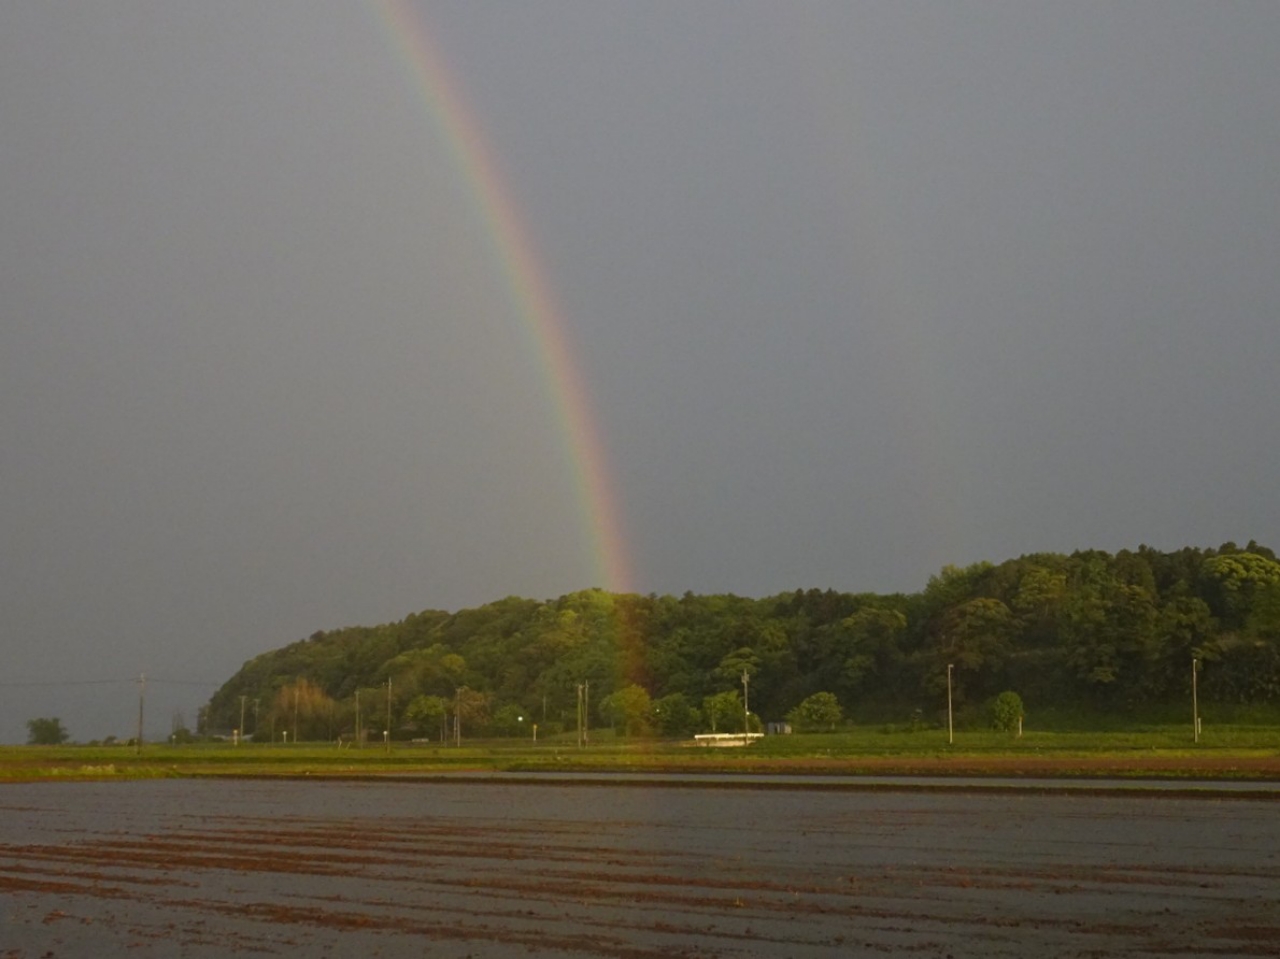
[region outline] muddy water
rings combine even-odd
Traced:
[[[1280,805],[1266,800],[1139,796],[922,794],[688,789],[653,785],[524,785],[499,783],[329,783],[220,780],[10,785],[0,787],[0,959],[258,956],[480,957],[541,956],[693,957],[990,956],[1280,955]]]

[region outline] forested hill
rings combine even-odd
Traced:
[[[388,707],[394,736],[439,736],[455,706],[472,731],[513,734],[535,721],[548,733],[575,722],[579,684],[589,683],[592,725],[611,720],[657,733],[680,734],[711,724],[718,709],[741,694],[741,673],[748,671],[751,712],[765,721],[778,720],[815,691],[834,693],[847,712],[905,722],[918,710],[932,721],[945,697],[947,664],[952,664],[957,708],[971,707],[1007,689],[1019,692],[1030,711],[1049,705],[1083,704],[1111,711],[1186,701],[1193,657],[1201,661],[1199,692],[1209,702],[1260,702],[1280,699],[1280,564],[1271,550],[1252,542],[1243,549],[1229,543],[1217,548],[1032,554],[1001,563],[945,568],[918,593],[884,595],[798,590],[758,600],[729,595],[646,596],[589,590],[546,601],[510,598],[461,612],[424,611],[392,624],[322,632],[251,660],[212,697],[205,728],[226,731],[239,726],[243,707],[246,731],[264,739],[270,729],[314,739],[352,734],[358,702],[367,728],[385,729]]]

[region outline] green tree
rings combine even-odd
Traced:
[[[943,618],[941,641],[946,660],[954,663],[957,669],[973,672],[990,667],[999,660],[1005,649],[1005,644],[1013,625],[1013,616],[1005,605],[997,599],[976,598],[948,609]]]
[[[489,724],[493,732],[503,736],[521,736],[528,727],[528,716],[521,706],[514,704],[507,704],[495,709]]]
[[[739,647],[722,658],[715,671],[717,678],[727,683],[739,683],[744,672],[750,677],[754,677],[760,667],[760,661],[758,655],[749,647]]]
[[[992,703],[991,711],[993,724],[998,729],[1005,731],[1013,731],[1018,729],[1024,716],[1023,702],[1018,693],[1011,691],[1006,691],[999,694]]]
[[[305,678],[299,678],[293,682],[281,687],[270,704],[269,717],[263,719],[264,724],[269,721],[278,734],[288,730],[290,741],[331,739],[335,733],[336,713],[336,704],[319,686]]]
[[[931,616],[980,595],[983,581],[989,577],[994,568],[990,562],[978,562],[962,569],[952,565],[945,565],[937,576],[931,576],[921,597],[923,601],[926,616]]]
[[[1254,638],[1275,641],[1280,640],[1280,583],[1270,583],[1255,591],[1251,608],[1246,624],[1246,632]]]
[[[1145,690],[1154,698],[1181,698],[1189,692],[1187,673],[1188,663],[1194,658],[1202,661],[1218,659],[1220,644],[1215,641],[1216,625],[1208,605],[1200,598],[1180,593],[1171,597],[1159,611],[1157,622],[1159,660],[1147,665]]]
[[[405,709],[404,718],[405,722],[413,726],[419,733],[425,733],[430,730],[439,728],[441,741],[447,737],[446,719],[450,710],[451,703],[443,697],[423,694],[414,698]]]
[[[925,679],[925,688],[932,692],[940,692],[946,688],[947,664],[953,665],[953,694],[957,702],[964,702],[970,694],[980,696],[991,683],[999,681],[1009,650],[1009,643],[1015,624],[1013,615],[1001,600],[979,597],[946,609],[938,620],[936,642],[931,654],[932,661]]]
[[[1033,643],[1045,643],[1052,641],[1059,611],[1068,592],[1065,573],[1035,565],[1023,575],[1010,604],[1022,627]]]
[[[59,745],[64,743],[70,738],[59,717],[29,719],[26,723],[28,731],[28,743],[32,745]]]
[[[461,735],[466,735],[468,731],[474,734],[476,730],[488,726],[490,718],[490,694],[464,686],[455,691],[454,705],[461,725]]]
[[[818,692],[808,697],[786,714],[788,721],[800,728],[818,728],[824,726],[833,731],[842,718],[842,709],[836,696],[829,692]]]
[[[631,684],[605,697],[600,703],[599,711],[609,722],[628,736],[642,734],[646,728],[646,722],[651,710],[651,699],[649,693],[639,685]]]
[[[1217,587],[1215,598],[1219,607],[1217,611],[1227,628],[1234,629],[1243,625],[1249,614],[1251,602],[1255,594],[1280,583],[1280,563],[1261,555],[1250,552],[1232,552],[1211,557],[1204,562],[1203,571]]]
[[[736,690],[732,690],[706,696],[703,701],[703,711],[713,733],[719,731],[721,726],[726,730],[739,728],[740,721],[744,711],[742,699]]]
[[[899,714],[926,701],[940,703],[950,663],[956,703],[962,709],[1011,688],[1043,705],[1087,699],[1100,708],[1141,708],[1180,701],[1188,691],[1190,657],[1204,663],[1201,690],[1206,697],[1251,703],[1280,698],[1280,566],[1273,552],[1252,542],[1244,550],[1228,543],[1216,549],[1187,548],[1167,555],[1145,546],[1111,555],[1100,550],[1035,554],[1000,563],[945,568],[919,593],[884,596],[800,590],[758,600],[726,595],[643,596],[587,590],[544,602],[511,597],[471,610],[414,613],[399,623],[323,631],[250,660],[210,701],[207,726],[229,729],[242,723],[264,740],[294,729],[294,695],[279,692],[304,676],[340,705],[333,714],[323,702],[309,727],[307,695],[296,697],[302,739],[349,730],[358,690],[361,721],[377,734],[387,725],[386,680],[391,679],[391,728],[399,732],[408,705],[423,694],[453,701],[463,685],[493,704],[519,703],[547,726],[572,726],[577,688],[589,682],[594,717],[600,701],[633,681],[659,701],[682,693],[688,710],[715,694],[728,694],[706,713],[708,728],[734,732],[742,728],[742,672],[750,674],[750,702],[762,715],[779,716],[817,690],[829,691],[864,714]],[[648,725],[671,736],[678,721],[665,706],[649,714]],[[463,714],[465,728],[475,733],[488,727],[487,706],[483,723]]]
[[[404,652],[385,663],[378,670],[379,674],[391,677],[393,681],[393,691],[396,696],[405,695],[410,701],[422,694],[448,695],[462,682],[467,670],[466,660],[443,645],[436,643],[426,648],[414,649]]]
[[[687,735],[697,730],[701,717],[698,709],[688,702],[687,697],[682,693],[674,693],[653,701],[650,713],[650,720],[653,726],[665,736],[673,737]]]
[[[1079,589],[1065,608],[1062,632],[1066,662],[1090,694],[1116,704],[1125,703],[1124,693],[1131,698],[1140,690],[1152,664],[1158,661],[1163,638],[1158,629],[1158,612],[1151,594],[1141,586],[1126,585],[1104,577],[1100,582]]]
[[[902,663],[901,641],[907,626],[907,619],[899,610],[868,605],[841,621],[839,635],[845,655],[840,667],[840,687],[848,694],[872,682],[883,684]]]

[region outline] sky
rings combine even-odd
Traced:
[[[1162,0],[609,3],[549,0],[535,4],[350,0],[67,2],[0,4],[0,742],[23,742],[29,717],[59,715],[75,740],[132,735],[145,672],[148,739],[186,719],[249,658],[323,629],[391,622],[422,609],[457,610],[513,595],[544,599],[591,586],[644,593],[770,595],[799,588],[914,593],[941,568],[1035,552],[1280,542],[1280,4]]]

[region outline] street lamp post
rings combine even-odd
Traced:
[[[749,689],[749,675],[744,666],[741,678],[743,689],[744,715],[744,743],[746,741],[745,737],[750,734],[748,697]]]
[[[948,741],[949,745],[954,744],[953,720],[952,697],[952,678],[953,664],[947,664],[947,695],[948,717]]]
[[[1200,721],[1198,713],[1198,692],[1197,688],[1198,658],[1193,657],[1192,662],[1192,683],[1193,705],[1193,742],[1198,744],[1200,729]]]
[[[143,739],[144,713],[145,691],[146,684],[145,673],[141,673],[138,680],[139,699],[137,732],[136,743],[136,754],[141,755]]]

